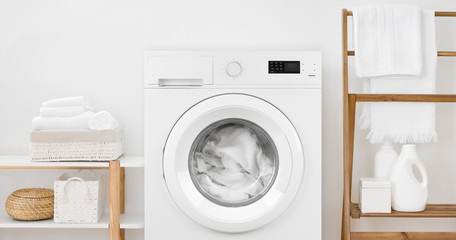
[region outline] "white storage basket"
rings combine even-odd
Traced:
[[[57,223],[97,223],[103,214],[105,209],[106,191],[106,186],[105,173],[98,171],[85,171],[72,174],[66,173],[60,176],[54,183],[54,193],[55,197],[54,208],[54,221]]]
[[[107,161],[117,159],[123,152],[123,144],[121,127],[113,130],[95,131],[88,130],[86,131],[33,131],[30,135],[30,153],[32,161]]]

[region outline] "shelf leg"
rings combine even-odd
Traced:
[[[125,213],[125,169],[126,168],[122,167],[120,169],[120,176],[119,174],[120,182],[120,212],[121,214]]]
[[[350,140],[350,131],[354,129],[350,129],[350,110],[348,82],[348,61],[347,48],[348,44],[347,39],[347,10],[343,8],[342,13],[342,41],[343,81],[343,170],[343,177],[344,181],[343,198],[342,220],[341,237],[342,240],[350,240],[350,226],[351,184],[351,168],[352,164],[350,162],[350,148],[353,149],[353,146],[349,144]],[[353,160],[351,157],[351,161]]]
[[[110,161],[109,168],[109,185],[110,189],[109,200],[109,206],[110,222],[109,226],[110,234],[110,240],[122,240],[120,225],[120,213],[121,209],[120,200],[120,187],[121,183],[120,179],[121,173],[120,167],[120,163],[119,159],[114,161]]]
[[[121,214],[125,213],[125,168],[121,166],[120,171],[120,208],[120,212]],[[120,238],[121,240],[125,240],[125,231],[124,229],[120,229]]]
[[[353,160],[354,154],[354,140],[355,124],[356,102],[356,95],[349,95],[348,98],[348,145],[345,145],[344,156],[344,188],[343,211],[343,224],[344,240],[351,240],[351,229],[350,225],[351,217],[351,208],[352,204],[351,200],[352,186]]]

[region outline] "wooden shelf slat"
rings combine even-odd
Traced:
[[[456,56],[456,51],[437,51],[437,56],[442,56],[451,57]],[[347,51],[347,55],[350,56],[355,56],[355,51]]]
[[[448,12],[436,11],[435,14],[436,17],[456,17],[456,12]],[[353,12],[351,11],[347,11],[347,16],[353,16]]]
[[[383,240],[387,239],[392,240],[447,240],[452,240],[456,239],[456,232],[351,232],[351,240],[367,240],[365,239],[374,240]]]
[[[400,212],[392,210],[392,213],[363,213],[361,212],[357,203],[352,203],[351,210],[351,218],[372,217],[392,217],[407,218],[411,217],[418,218],[456,218],[456,204],[428,204],[423,212]]]
[[[456,94],[349,94],[350,96],[354,96],[356,102],[456,102]]]

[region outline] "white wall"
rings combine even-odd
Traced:
[[[143,62],[143,51],[150,49],[216,49],[321,50],[323,54],[323,234],[325,240],[339,239],[342,196],[342,124],[341,51],[341,9],[364,4],[395,3],[417,4],[422,7],[440,10],[456,10],[456,2],[451,0],[420,1],[416,0],[387,1],[337,0],[236,0],[224,1],[202,0],[158,0],[152,1],[122,0],[0,0],[0,155],[28,154],[28,136],[32,117],[37,115],[39,106],[42,101],[58,97],[84,95],[96,108],[110,111],[120,120],[125,130],[125,153],[133,155],[141,155],[143,151],[143,104],[142,100]],[[438,131],[441,138],[440,144],[420,145],[420,152],[430,173],[430,200],[434,202],[456,202],[455,185],[450,183],[456,181],[453,144],[456,128],[450,124],[456,116],[449,106],[439,107]],[[0,202],[15,188],[54,177],[44,173],[8,171],[0,179]],[[371,159],[377,147],[372,147],[364,141],[365,132],[358,132],[357,139],[356,161],[360,163],[354,174],[355,178],[370,175]],[[72,238],[63,231],[26,230],[0,230],[1,239],[26,239],[33,235],[39,239],[49,239]],[[456,92],[454,60],[439,60],[441,70],[437,87],[444,92]],[[453,18],[453,25],[441,19],[442,26],[437,28],[439,49],[456,50],[455,23]],[[414,221],[408,227],[418,230],[442,230],[454,230],[455,221]],[[373,229],[380,226],[384,230],[390,230],[399,224],[376,219],[357,223],[353,228],[359,230]],[[91,230],[77,233],[78,239],[99,239],[107,234],[102,231]],[[131,173],[127,180],[127,187],[131,194],[142,190]],[[130,195],[127,199],[128,208],[136,210],[143,201]],[[130,232],[130,239],[141,239],[142,233]]]

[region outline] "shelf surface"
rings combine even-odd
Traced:
[[[38,221],[23,221],[15,220],[11,218],[3,211],[0,215],[0,228],[5,228],[9,229],[16,228],[30,228],[53,229],[58,229],[56,228],[65,229],[108,229],[109,223],[109,214],[105,213],[101,218],[99,222],[94,224],[74,224],[54,223],[53,219],[44,220]],[[126,213],[120,215],[120,229],[140,229],[144,228],[144,218],[142,214],[136,213]]]
[[[456,17],[456,12],[450,12],[436,11],[434,15],[437,17]],[[347,11],[347,16],[353,16],[353,11]]]
[[[109,168],[109,161],[97,162],[99,161],[79,161],[71,162],[67,161],[57,162],[53,162],[31,161],[30,156],[0,156],[0,169],[3,168]],[[141,156],[124,156],[119,159],[121,167],[144,167],[144,158]]]
[[[414,218],[456,218],[456,204],[428,204],[423,212],[400,212],[392,210],[392,213],[362,213],[359,208],[357,203],[353,203],[351,207],[351,218],[370,217],[385,217]]]
[[[456,232],[351,232],[351,240],[367,240],[365,239],[373,240],[383,240],[387,239],[394,240],[452,240],[456,239]]]
[[[456,51],[437,51],[437,56],[447,57],[451,57],[456,56]],[[350,56],[355,56],[355,51],[347,51],[347,55]]]
[[[353,94],[353,93],[348,96],[353,96],[357,102],[456,102],[456,94]]]

